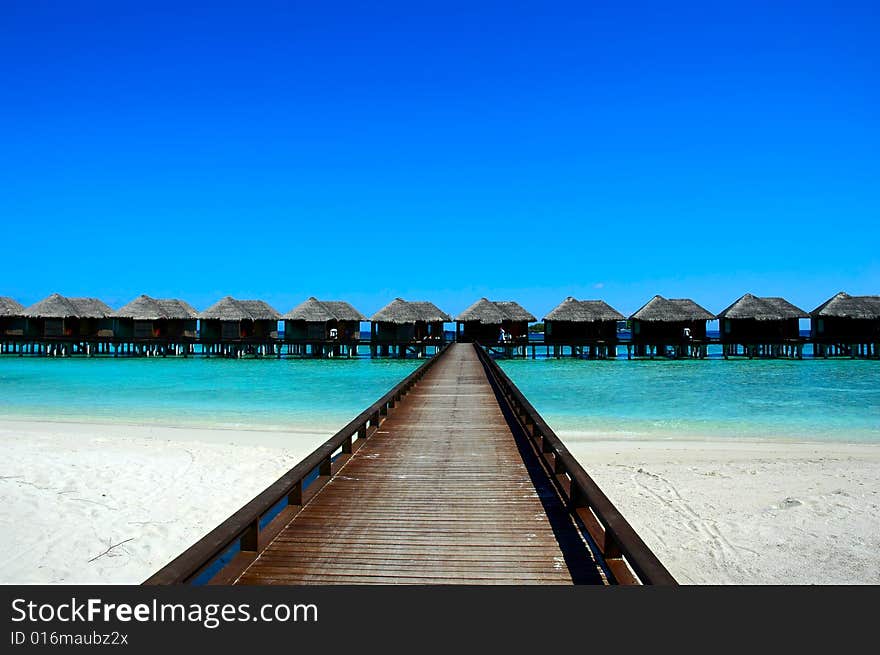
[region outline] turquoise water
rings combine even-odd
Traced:
[[[333,433],[374,402],[422,362],[411,360],[380,360],[358,359],[321,360],[129,359],[67,359],[0,357],[0,418],[87,421],[256,429],[319,429]]]
[[[686,438],[705,437],[880,442],[880,362],[859,360],[759,360],[587,361],[550,359],[499,361],[502,367],[556,432],[581,432],[597,438]]]
[[[858,360],[772,361],[764,360],[588,361],[547,359],[499,362],[556,431],[585,433],[598,438],[672,438],[709,437],[763,439],[806,439],[880,442],[880,362]],[[283,430],[319,429],[331,434],[363,410],[421,363],[414,360],[351,360],[98,359],[4,358],[0,358],[0,417]]]

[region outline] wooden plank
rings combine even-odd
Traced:
[[[456,344],[436,363],[404,398],[395,404],[375,433],[341,465],[332,477],[273,539],[236,581],[240,584],[569,584],[575,581],[605,582],[600,568],[558,498],[547,492],[550,485],[530,450],[518,443],[472,345]]]

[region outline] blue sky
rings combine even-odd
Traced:
[[[211,3],[57,2],[1,0],[0,10],[0,293],[29,304],[54,291],[72,295],[98,295],[116,307],[140,293],[183,297],[202,309],[223,295],[264,298],[284,312],[308,296],[348,299],[369,314],[396,296],[432,300],[453,314],[481,296],[516,299],[540,316],[567,295],[604,299],[628,314],[654,294],[691,297],[716,312],[744,292],[783,296],[809,310],[835,292],[880,293],[880,56],[878,3],[659,3],[435,2],[423,3]]]

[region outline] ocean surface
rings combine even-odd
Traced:
[[[499,361],[502,367],[561,438],[573,433],[590,438],[627,439],[649,438],[680,439],[696,438],[812,440],[880,443],[880,362],[848,359],[834,360],[630,360],[614,361],[592,361],[561,359]]]
[[[499,362],[560,436],[576,434],[581,438],[664,438],[789,439],[880,443],[880,362],[859,360],[629,360],[614,361],[589,361],[565,359],[505,360]],[[136,423],[182,426],[335,432],[419,365],[419,360],[336,360],[112,359],[67,359],[0,357],[0,418],[68,421]]]
[[[219,428],[324,431],[333,434],[400,381],[422,362],[415,360],[346,359],[326,360],[125,358],[68,359],[0,357],[0,418],[69,421],[135,423]]]

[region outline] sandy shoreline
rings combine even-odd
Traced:
[[[0,467],[0,583],[139,583],[233,513],[331,435],[324,433],[202,429],[77,423],[0,421],[0,446],[4,455]],[[121,544],[103,556],[105,549],[115,544]]]
[[[2,420],[0,424],[0,446],[4,455],[0,468],[0,583],[139,583],[244,504],[331,435],[324,432],[276,432]],[[777,584],[880,583],[880,491],[880,445],[698,441],[599,441],[574,434],[562,434],[566,444],[681,583],[772,583]]]
[[[687,441],[581,441],[570,436],[565,440],[570,450],[680,582],[703,584],[880,584],[880,500],[880,445],[860,444]]]

